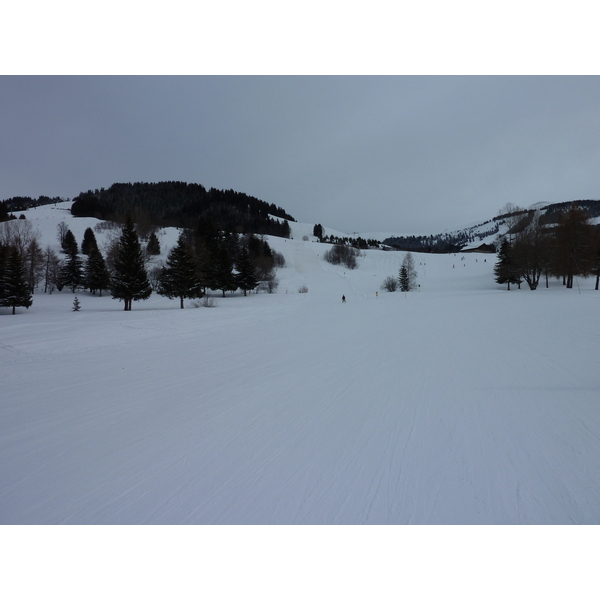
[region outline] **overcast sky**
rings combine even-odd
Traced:
[[[341,231],[435,233],[493,217],[507,202],[527,207],[534,203],[600,198],[600,77],[554,76],[170,76],[4,76],[0,78],[0,200],[18,195],[74,197],[80,192],[121,182],[178,180],[243,192],[282,207],[301,222],[318,223]]]

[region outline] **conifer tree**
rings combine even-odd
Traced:
[[[77,243],[73,233],[68,228],[63,237],[61,244],[62,249],[65,253],[69,253],[69,251],[77,253],[78,249],[77,248]]]
[[[159,284],[158,293],[171,299],[177,297],[180,299],[180,308],[184,309],[184,298],[199,298],[203,296],[201,289],[201,283],[196,273],[196,266],[193,255],[184,239],[183,233],[181,234],[175,247],[171,249],[167,257],[166,266],[162,268],[159,277]]]
[[[84,282],[84,274],[82,261],[78,254],[78,246],[74,236],[69,229],[65,237],[64,250],[66,254],[65,262],[60,271],[60,283],[62,287],[71,287],[73,294]]]
[[[93,249],[98,249],[97,241],[94,233],[92,229],[89,227],[85,230],[81,246],[81,250],[82,254],[89,256]]]
[[[0,301],[4,296],[4,275],[9,254],[11,250],[9,246],[5,245],[0,241]]]
[[[401,291],[406,292],[410,291],[410,280],[407,267],[404,265],[402,265],[399,272],[399,282]]]
[[[256,275],[256,270],[250,259],[248,249],[242,248],[239,253],[236,266],[238,272],[235,278],[238,286],[244,291],[244,296],[247,296],[247,290],[252,290],[257,286],[258,282]]]
[[[218,246],[218,233],[210,220],[205,217],[201,217],[198,222],[197,227],[194,233],[194,250],[196,265],[196,272],[204,291],[211,286],[213,266],[213,256],[217,254]]]
[[[15,314],[17,306],[28,308],[32,303],[32,297],[27,282],[24,265],[17,249],[12,247],[4,268],[0,285],[2,292],[0,299],[0,305],[6,307],[12,307],[12,314]]]
[[[124,311],[131,311],[132,301],[146,299],[150,296],[152,291],[145,268],[142,251],[138,236],[135,230],[133,221],[128,217],[124,226],[118,242],[117,255],[115,260],[114,271],[111,284],[112,297],[124,301]]]
[[[409,252],[407,252],[403,260],[402,265],[406,270],[406,275],[408,279],[408,290],[402,290],[405,291],[409,291],[416,288],[417,272],[414,263],[413,255]],[[399,276],[399,282],[401,285],[400,279],[401,273],[400,269]]]
[[[85,284],[94,295],[96,291],[99,291],[99,296],[102,296],[102,290],[110,288],[111,282],[106,263],[99,249],[96,247],[91,250],[86,264],[85,277]]]
[[[150,255],[160,255],[161,251],[161,248],[159,240],[155,232],[154,231],[150,234],[146,248],[147,253]]]
[[[507,283],[507,289],[510,290],[510,283],[518,284],[521,280],[518,271],[518,267],[512,251],[512,247],[510,243],[507,239],[504,239],[498,252],[498,259],[494,268],[495,280],[497,283],[502,284]]]
[[[233,262],[225,243],[221,242],[212,258],[212,263],[210,267],[209,286],[211,289],[222,290],[224,298],[226,291],[232,291],[238,289],[233,272]]]

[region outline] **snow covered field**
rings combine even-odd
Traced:
[[[327,246],[301,239],[313,225],[292,224],[294,240],[268,238],[272,247],[285,255],[287,267],[278,271],[280,283],[277,294],[216,295],[216,307],[178,309],[178,302],[155,295],[126,312],[117,300],[80,293],[81,312],[72,312],[73,293],[35,294],[31,309],[0,309],[0,524],[600,524],[600,373],[598,366],[600,293],[593,290],[593,280],[579,280],[579,289],[567,290],[555,280],[549,289],[507,291],[493,282],[494,255],[414,255],[421,291],[405,294],[379,291],[384,277],[397,274],[404,253],[367,251],[353,272],[320,259]],[[43,235],[42,245],[56,242],[56,223],[64,217],[79,241],[93,219],[72,219],[54,207],[25,213]],[[160,239],[164,251],[176,241],[175,231]]]

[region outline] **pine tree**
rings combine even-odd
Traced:
[[[410,291],[410,280],[407,267],[404,265],[402,265],[399,272],[399,283],[401,291],[406,292]]]
[[[147,243],[146,250],[149,255],[160,255],[161,251],[160,243],[158,238],[154,230],[150,235]]]
[[[68,228],[64,235],[62,240],[61,245],[63,252],[67,253],[71,252],[78,253],[77,243],[73,233]]]
[[[0,242],[0,302],[4,296],[4,277],[6,266],[8,259],[11,250],[9,246],[5,245]]]
[[[0,288],[2,292],[0,299],[0,305],[6,307],[12,307],[12,314],[15,314],[17,306],[28,308],[32,303],[32,297],[27,283],[24,265],[17,249],[13,248],[8,256],[3,272]]]
[[[99,249],[96,247],[91,250],[86,264],[85,277],[85,284],[94,295],[96,291],[99,291],[99,296],[102,296],[102,290],[110,288],[111,282],[106,263]]]
[[[408,279],[408,290],[402,290],[407,292],[416,288],[417,272],[414,263],[413,255],[409,252],[407,252],[404,258],[401,266],[406,268],[406,275]],[[400,277],[401,271],[399,274],[399,284],[400,282]]]
[[[62,287],[71,287],[73,294],[78,287],[82,286],[84,282],[84,274],[82,261],[78,254],[78,246],[74,236],[69,229],[65,237],[64,249],[66,256],[65,262],[60,272],[60,283]]]
[[[245,297],[247,294],[247,290],[252,290],[257,286],[258,282],[256,275],[256,270],[250,259],[249,251],[245,248],[242,248],[239,254],[236,264],[237,271],[236,280],[237,284],[244,292]]]
[[[171,299],[177,297],[180,299],[180,308],[184,309],[184,298],[199,298],[203,296],[201,289],[201,283],[196,273],[196,266],[193,255],[184,239],[183,233],[181,234],[175,247],[171,249],[167,257],[166,266],[161,269],[159,280],[159,286],[158,293]]]
[[[152,291],[147,275],[144,264],[142,251],[139,240],[135,230],[133,221],[128,217],[124,226],[118,243],[117,256],[115,260],[115,268],[111,284],[112,298],[124,300],[124,311],[131,311],[132,301],[146,299],[151,295]]]
[[[96,241],[95,235],[92,229],[89,227],[85,230],[81,246],[81,250],[82,254],[89,256],[93,249],[98,250],[97,239]]]
[[[513,255],[512,247],[510,243],[507,239],[504,239],[498,252],[498,259],[494,268],[495,280],[497,283],[502,284],[507,283],[507,289],[510,290],[510,283],[518,284],[521,280],[518,271],[518,267],[515,259]]]
[[[194,249],[196,265],[196,272],[204,291],[211,286],[213,268],[213,256],[217,255],[218,247],[218,233],[211,221],[205,217],[201,217],[198,222],[196,230],[194,233]]]
[[[225,243],[221,242],[212,260],[209,279],[209,288],[216,290],[222,290],[224,298],[226,291],[232,291],[238,289],[233,272],[233,262]]]

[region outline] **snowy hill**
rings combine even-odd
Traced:
[[[0,455],[0,523],[96,523],[249,524],[434,524],[600,523],[600,382],[596,363],[600,329],[593,280],[579,279],[579,289],[567,290],[554,280],[548,289],[507,291],[493,281],[494,255],[414,255],[420,291],[390,293],[379,290],[384,277],[397,274],[404,252],[363,251],[355,271],[329,264],[321,258],[328,247],[312,238],[312,224],[291,223],[293,239],[268,237],[269,244],[284,255],[288,266],[278,271],[278,293],[218,296],[215,307],[179,310],[177,301],[154,295],[125,313],[117,300],[80,293],[81,312],[72,312],[73,293],[35,294],[31,309],[0,309]],[[62,207],[45,206],[25,213],[42,235],[42,244],[57,244],[56,225],[64,218],[80,243],[86,227],[99,223],[94,219],[75,219]],[[162,258],[177,240],[177,230],[161,234]],[[109,232],[97,232],[100,247]]]

